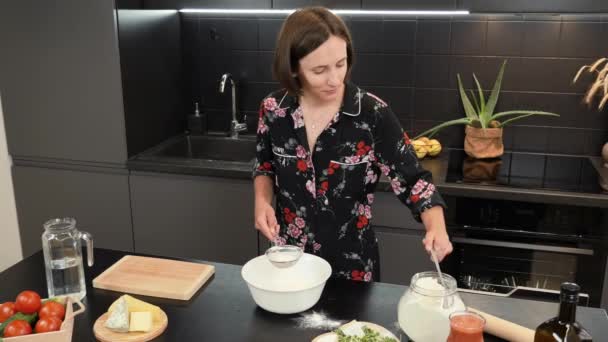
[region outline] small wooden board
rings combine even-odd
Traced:
[[[153,323],[152,329],[148,332],[134,332],[120,333],[112,331],[104,326],[105,323],[109,316],[109,313],[105,313],[96,320],[93,328],[95,336],[100,342],[144,342],[152,340],[162,334],[168,326],[168,318],[164,311],[161,311],[162,315],[162,319]]]
[[[127,255],[118,261],[93,280],[93,286],[96,288],[141,295],[182,300],[189,300],[214,273],[215,267],[211,265],[165,259]]]

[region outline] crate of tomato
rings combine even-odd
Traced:
[[[17,297],[14,302],[7,302],[0,304],[0,342],[71,342],[74,322],[74,317],[84,311],[84,305],[78,300],[71,298],[60,298],[42,299],[35,291],[23,291]],[[74,311],[73,305],[77,305],[77,309]]]

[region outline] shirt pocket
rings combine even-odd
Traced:
[[[328,178],[330,193],[334,198],[341,197],[352,198],[356,200],[363,196],[365,189],[365,178],[369,165],[369,161],[354,161],[352,157],[341,157],[336,159],[332,159],[329,166],[332,170]]]
[[[297,163],[300,160],[297,156],[295,150],[294,151],[272,147],[273,159],[273,165],[276,176],[276,184],[282,189],[287,190],[292,194],[294,189],[292,187],[301,182],[300,178],[302,177],[298,171]]]

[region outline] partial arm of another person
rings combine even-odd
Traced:
[[[426,232],[423,242],[424,247],[429,254],[434,249],[439,261],[443,260],[453,249],[447,233],[443,211],[446,205],[432,182],[432,174],[422,168],[414,152],[407,135],[403,130],[394,113],[386,105],[378,109],[376,128],[374,132],[375,150],[376,161],[385,175],[387,175],[391,183],[393,190],[399,199],[410,208],[415,219],[422,222],[425,228]]]

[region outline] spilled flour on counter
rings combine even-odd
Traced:
[[[294,319],[298,322],[298,328],[312,329],[327,330],[333,330],[343,324],[343,322],[338,320],[332,320],[323,313],[313,311],[309,313],[304,313],[300,315],[302,316]]]

